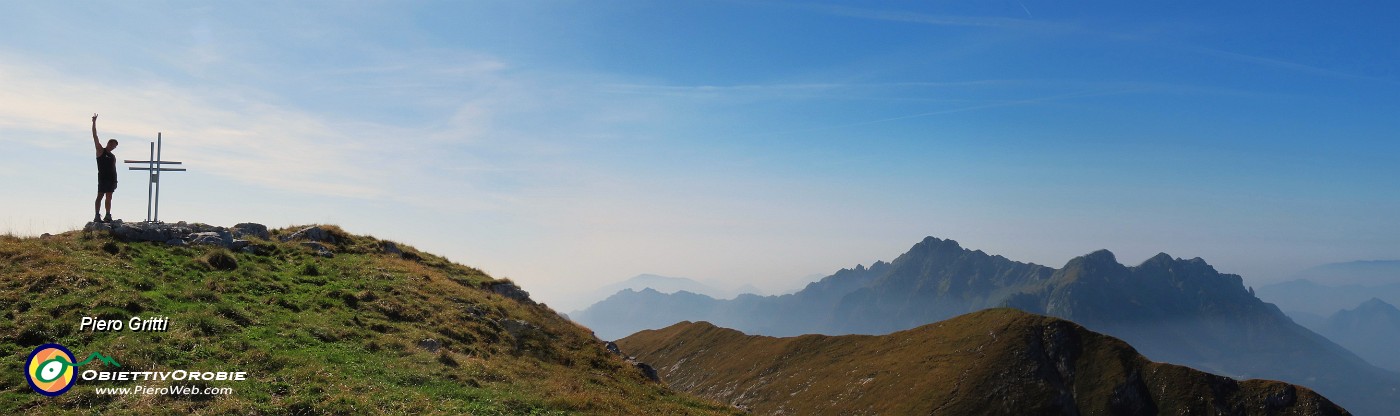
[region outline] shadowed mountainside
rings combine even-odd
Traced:
[[[848,335],[840,336],[808,335],[790,338],[752,336],[706,323],[683,322],[660,330],[645,330],[616,342],[624,351],[652,364],[672,387],[751,410],[757,414],[962,414],[1009,415],[1046,414],[1072,415],[1087,414],[1140,415],[1173,414],[1263,415],[1343,415],[1346,411],[1305,387],[1264,380],[1237,381],[1180,366],[1150,362],[1125,343],[1066,321],[1003,308],[981,311],[934,324],[881,336]]]

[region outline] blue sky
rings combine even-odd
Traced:
[[[191,171],[166,178],[164,218],[227,224],[251,220],[273,225],[337,223],[352,231],[400,240],[517,281],[547,302],[572,310],[570,295],[645,272],[771,289],[790,288],[802,278],[897,255],[926,235],[956,239],[968,247],[1053,266],[1103,247],[1134,264],[1158,252],[1203,259],[1256,285],[1325,262],[1400,258],[1400,198],[1393,188],[1400,171],[1400,27],[1391,23],[1398,6],[1283,2],[822,2],[697,1],[399,2],[4,2],[0,22],[0,191],[7,195],[0,231],[29,234],[78,228],[88,219],[94,170],[88,145],[88,116],[99,112],[103,136],[122,140],[119,157],[139,159],[158,130],[166,135],[166,158],[188,162]],[[124,172],[114,210],[127,220],[144,217],[144,182]]]

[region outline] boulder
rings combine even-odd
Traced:
[[[627,361],[642,372],[643,376],[655,382],[661,382],[661,379],[657,370],[648,364],[631,359]]]
[[[388,241],[381,241],[381,248],[384,253],[394,255],[402,255],[402,250],[398,248],[394,242]]]
[[[225,247],[231,247],[235,239],[233,235],[229,230],[222,227],[218,227],[215,232],[220,238],[221,245]]]
[[[325,246],[317,242],[309,242],[302,242],[301,245],[309,248],[316,252],[317,255],[323,257],[330,258],[334,257],[334,253]]]
[[[324,242],[334,244],[336,241],[334,236],[327,230],[318,226],[311,226],[295,232],[292,234],[281,238],[282,242],[287,242],[300,239],[304,239],[314,242]]]
[[[534,335],[539,332],[539,327],[526,321],[514,319],[507,319],[499,321],[499,324],[513,337],[519,339],[526,338]]]
[[[225,246],[223,238],[216,232],[198,232],[189,234],[185,240],[191,245],[210,245]]]
[[[440,342],[434,339],[429,338],[421,340],[418,344],[418,347],[423,349],[429,352],[437,352],[441,345]]]
[[[266,240],[270,240],[270,234],[268,229],[265,225],[254,223],[240,223],[232,227],[232,233],[235,238],[245,239],[249,237],[254,237]]]
[[[534,303],[530,298],[529,293],[512,283],[501,282],[490,285],[490,291],[495,293],[520,302],[530,304]]]

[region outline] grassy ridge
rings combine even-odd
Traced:
[[[898,414],[1003,415],[1062,414],[1111,415],[1194,414],[1251,415],[1341,415],[1347,412],[1309,389],[1275,381],[1254,380],[1238,381],[1178,366],[1151,362],[1120,340],[1086,330],[1068,321],[1007,309],[990,309],[887,335],[805,336],[782,338],[749,335],[705,323],[683,323],[659,330],[642,331],[616,342],[623,350],[654,366],[675,388],[750,409],[757,414]]]
[[[300,414],[429,413],[491,415],[612,414],[730,414],[726,407],[672,392],[602,348],[590,333],[545,307],[494,295],[486,288],[500,282],[480,271],[402,245],[403,255],[386,254],[377,238],[350,235],[336,227],[327,227],[336,238],[334,258],[325,258],[294,242],[255,241],[257,255],[206,246],[173,247],[162,244],[117,242],[105,233],[73,232],[42,239],[0,236],[0,349],[7,354],[0,367],[0,414],[56,412],[244,414],[253,413]],[[248,371],[249,382],[80,382],[69,392],[53,399],[30,392],[21,368],[31,349],[46,342],[60,342],[82,357],[96,350],[119,361],[124,370]],[[132,316],[169,316],[169,332],[79,332],[82,316],[124,320]],[[232,387],[235,394],[215,396],[96,395],[93,387],[184,385]],[[419,344],[429,338],[440,346],[435,353]]]

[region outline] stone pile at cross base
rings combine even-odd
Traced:
[[[241,223],[231,227],[214,226],[200,223],[158,223],[136,222],[129,223],[118,220],[110,223],[90,222],[83,228],[86,232],[108,232],[122,241],[135,242],[158,242],[176,246],[187,245],[211,245],[220,246],[237,251],[255,251],[249,238],[270,240],[271,236],[267,227],[256,223]],[[292,236],[301,236],[309,240],[318,241],[318,237],[335,241],[323,228],[312,226],[297,232]]]

